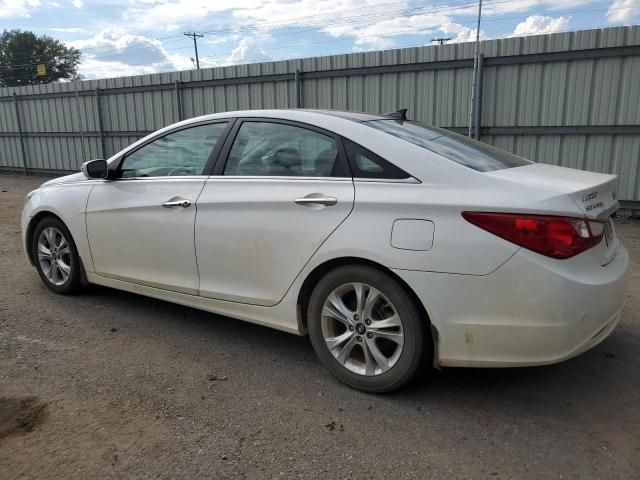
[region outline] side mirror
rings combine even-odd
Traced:
[[[81,168],[82,173],[89,179],[106,179],[108,175],[108,165],[106,160],[102,159],[89,160],[91,161],[84,162]]]

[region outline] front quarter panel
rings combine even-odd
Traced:
[[[93,266],[87,240],[85,221],[85,213],[88,196],[95,182],[87,181],[88,182],[68,183],[42,187],[28,200],[23,209],[21,222],[23,247],[27,253],[27,234],[30,223],[35,216],[43,212],[49,212],[60,218],[70,231],[86,271],[93,271]]]

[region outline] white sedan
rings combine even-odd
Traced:
[[[536,163],[442,129],[406,120],[405,110],[385,115],[303,110],[264,110],[214,114],[184,121],[151,134],[108,159],[86,162],[80,173],[50,181],[28,194],[22,217],[22,235],[27,256],[51,291],[70,294],[88,283],[129,291],[308,336],[322,363],[344,383],[369,392],[389,392],[408,381],[424,361],[438,366],[501,367],[552,364],[582,353],[607,337],[619,320],[625,295],[629,256],[615,234],[611,217],[618,207],[615,176]]]

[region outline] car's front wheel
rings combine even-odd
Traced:
[[[81,285],[81,266],[79,257],[71,235],[65,224],[55,217],[47,217],[40,221],[35,228],[32,237],[32,249],[34,261],[39,274],[45,285],[56,293],[69,294],[77,292]]]
[[[380,393],[397,389],[411,379],[421,364],[425,348],[425,323],[414,303],[403,287],[395,279],[381,271],[368,266],[355,265],[340,267],[328,273],[320,280],[312,293],[308,310],[309,333],[314,349],[325,367],[341,380],[354,388],[369,392]]]

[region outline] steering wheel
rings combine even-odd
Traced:
[[[192,175],[192,170],[188,168],[184,167],[178,167],[173,169],[168,172],[167,176],[176,176],[185,174],[186,175]]]

